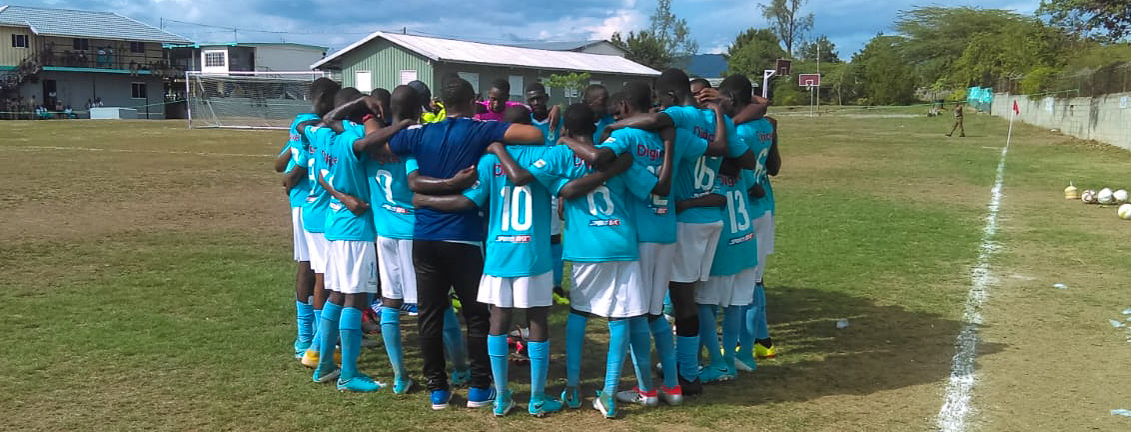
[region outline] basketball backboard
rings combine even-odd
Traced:
[[[775,75],[780,77],[790,75],[791,69],[791,60],[785,59],[778,59],[776,62]]]
[[[798,82],[799,86],[806,87],[819,87],[821,82],[821,74],[799,74],[799,78]]]

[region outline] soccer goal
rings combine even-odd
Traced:
[[[229,72],[221,74],[194,72],[186,72],[186,89],[188,128],[229,128],[286,129],[297,114],[309,112],[311,108],[310,89],[313,80],[322,77],[329,77],[329,73],[318,71],[286,72]]]

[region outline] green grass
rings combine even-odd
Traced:
[[[1004,138],[1003,122],[973,115],[967,121],[970,138],[963,141],[941,139],[950,119],[781,116],[783,171],[774,183],[778,204],[777,252],[769,258],[767,281],[773,335],[781,345],[781,359],[761,363],[758,373],[715,387],[682,407],[648,410],[625,406],[622,421],[607,422],[590,408],[538,420],[519,414],[500,420],[461,407],[433,413],[422,390],[406,396],[338,394],[331,386],[315,385],[289,354],[293,333],[293,275],[286,204],[268,164],[284,138],[281,133],[187,129],[174,122],[3,122],[0,148],[20,157],[3,178],[16,193],[0,198],[0,254],[5,262],[0,278],[0,323],[3,343],[0,403],[7,413],[0,428],[120,430],[124,429],[351,430],[374,426],[382,430],[581,428],[640,430],[737,429],[810,430],[814,429],[923,430],[939,406],[972,266],[977,254],[988,195]],[[1076,184],[1117,176],[1128,160],[1125,152],[1076,144],[1036,146],[1008,166],[1011,181],[1055,190],[1086,166],[1090,177]],[[584,388],[595,389],[603,372],[604,324],[593,320],[582,371]],[[549,392],[562,388],[564,309],[556,308]],[[391,379],[382,347],[364,348],[360,367],[385,382]],[[1080,235],[1046,226],[1057,214],[1035,216],[1032,234],[1057,239]],[[410,371],[420,371],[413,324],[406,335]],[[527,391],[525,367],[511,367],[516,390]],[[1016,138],[1043,137],[1036,128],[1019,128]],[[1000,352],[1003,347],[991,344],[979,351],[983,355]],[[849,329],[835,329],[838,318],[850,318]],[[624,387],[630,386],[631,367],[625,368]]]

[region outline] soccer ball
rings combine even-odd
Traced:
[[[1114,203],[1113,192],[1109,188],[1101,189],[1097,195],[1097,199],[1100,204],[1110,204]]]
[[[1081,193],[1081,200],[1086,204],[1093,204],[1097,203],[1096,191],[1089,189]]]
[[[1120,218],[1124,220],[1131,220],[1131,204],[1123,204],[1118,208],[1117,213]]]
[[[1116,202],[1121,204],[1128,202],[1128,191],[1121,189],[1113,192],[1113,197]]]

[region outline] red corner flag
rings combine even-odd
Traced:
[[[1014,101],[1013,104],[1013,111],[1015,114],[1019,114],[1019,109],[1018,105],[1016,101]]]

